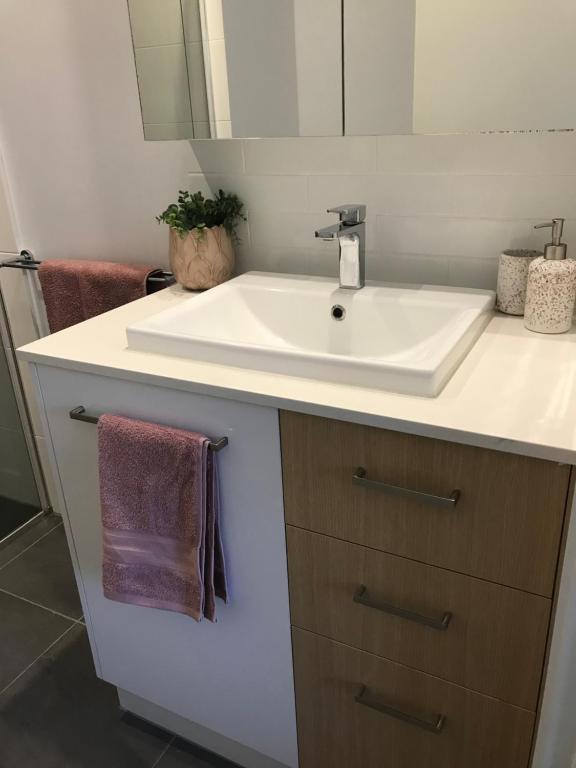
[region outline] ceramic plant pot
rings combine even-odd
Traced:
[[[174,229],[170,229],[170,263],[171,269],[177,281],[187,289],[196,290],[202,290],[214,287],[226,281],[232,277],[234,265],[234,254],[233,247],[230,237],[224,227],[218,226],[200,232],[196,229],[192,230],[183,237]]]

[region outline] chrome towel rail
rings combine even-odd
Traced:
[[[17,258],[6,260],[0,263],[0,267],[36,271],[42,262],[37,260],[31,252],[27,250],[23,250]],[[172,272],[164,270],[157,270],[155,274],[151,274],[147,279],[147,283],[151,288],[158,289],[161,287],[167,287],[175,282],[174,277]]]
[[[77,406],[69,412],[69,416],[71,419],[93,424],[97,424],[99,420],[99,416],[89,414],[83,406]],[[227,446],[229,442],[227,437],[222,437],[212,441],[211,440],[208,447],[211,451],[218,452]]]
[[[25,270],[37,270],[41,262],[35,259],[33,255],[30,251],[24,250],[20,252],[20,256],[16,258],[3,261],[1,264],[2,267],[11,268],[17,268]]]

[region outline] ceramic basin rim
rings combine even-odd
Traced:
[[[460,289],[453,287],[368,282],[366,288],[359,291],[340,289],[336,281],[329,278],[256,272],[249,272],[200,295],[193,296],[183,305],[170,309],[127,327],[129,347],[146,350],[139,342],[134,343],[134,334],[139,338],[143,335],[161,340],[178,340],[183,343],[189,342],[197,350],[221,350],[221,364],[226,365],[226,354],[233,352],[255,357],[233,366],[266,370],[264,361],[259,367],[256,355],[266,359],[286,360],[288,369],[291,361],[324,366],[335,371],[344,367],[350,371],[413,376],[417,379],[433,379],[467,334],[475,335],[459,358],[455,368],[461,363],[479,337],[492,314],[495,297],[494,292],[480,289]],[[327,313],[336,299],[348,308],[355,302],[367,303],[400,300],[407,296],[418,304],[417,297],[430,293],[430,306],[443,306],[440,300],[445,298],[455,317],[440,339],[437,348],[426,349],[424,359],[398,361],[385,357],[374,357],[292,347],[275,346],[267,343],[209,336],[172,326],[168,330],[157,327],[159,317],[180,318],[201,313],[204,306],[226,300],[226,295],[237,288],[239,299],[246,298],[242,290],[286,294],[288,288],[295,289],[296,284],[311,299],[311,295],[327,303]],[[285,375],[311,377],[305,373],[287,370]],[[466,306],[464,297],[468,297],[472,306]],[[182,357],[181,353],[167,352],[172,355]],[[219,364],[212,359],[207,361]]]

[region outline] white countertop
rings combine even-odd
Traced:
[[[407,396],[382,391],[213,364],[127,349],[126,325],[195,297],[189,292],[172,287],[23,347],[18,352],[20,359],[47,365],[150,383],[161,386],[340,419],[469,444],[576,464],[576,330],[564,335],[548,336],[531,333],[524,329],[523,319],[495,315],[484,333],[439,396],[435,398]]]

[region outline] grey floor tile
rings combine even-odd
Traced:
[[[67,620],[13,597],[0,593],[0,691],[30,664],[73,623]],[[3,767],[0,747],[0,766]]]
[[[169,748],[166,753],[158,763],[157,768],[238,768],[237,764],[228,761],[184,740],[177,738]]]
[[[0,546],[0,569],[7,563],[15,558],[24,550],[54,528],[62,524],[60,517],[54,514],[50,514],[42,518],[31,528],[26,531],[13,541],[3,546]]]
[[[70,632],[0,697],[0,768],[152,768],[166,747],[169,737],[165,732],[152,726],[135,727],[120,716],[115,688],[96,678],[85,630],[76,625]]]
[[[0,590],[4,590],[34,602],[75,619],[81,616],[82,612],[71,561],[63,526],[59,526],[16,559],[0,570]]]

